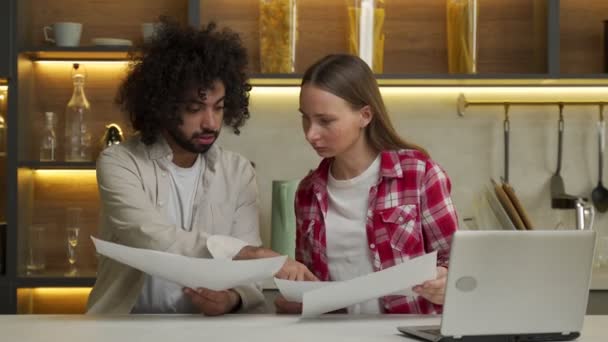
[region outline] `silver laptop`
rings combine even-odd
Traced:
[[[583,230],[573,231],[457,231],[453,238],[447,282],[444,310],[440,326],[412,327],[398,327],[399,331],[406,335],[429,341],[564,341],[576,339],[582,329],[589,291],[595,243],[595,232]]]

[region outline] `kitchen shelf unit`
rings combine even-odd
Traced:
[[[257,8],[258,0],[153,0],[149,1],[37,0],[10,0],[9,17],[20,19],[0,22],[10,22],[9,33],[0,30],[0,44],[4,33],[11,45],[8,63],[0,62],[0,79],[5,69],[10,90],[8,115],[9,131],[9,151],[4,168],[9,189],[3,199],[8,205],[7,274],[0,276],[0,306],[11,312],[17,312],[16,289],[35,287],[71,287],[92,286],[95,277],[70,278],[26,276],[23,268],[27,241],[24,233],[30,223],[56,223],[50,230],[59,235],[66,206],[81,206],[86,211],[86,233],[95,234],[99,205],[94,173],[94,163],[37,162],[37,143],[45,110],[55,111],[61,117],[72,90],[70,75],[71,63],[78,62],[84,65],[89,76],[86,91],[93,108],[95,135],[100,136],[106,123],[114,121],[126,129],[127,121],[114,104],[115,91],[123,74],[130,48],[87,46],[93,37],[114,36],[140,42],[139,22],[154,21],[160,13],[196,27],[211,20],[217,21],[220,26],[229,26],[240,33],[249,52],[253,87],[272,87],[297,86],[306,67],[325,54],[346,52],[347,19],[343,0],[311,0],[298,2],[299,28],[295,74],[259,74],[260,63]],[[388,1],[385,28],[387,33],[384,74],[378,75],[379,84],[386,87],[553,86],[608,86],[608,79],[601,62],[601,16],[608,13],[607,2],[600,0],[506,0],[480,1],[479,42],[479,75],[451,75],[447,73],[445,34],[445,4],[443,0]],[[84,24],[82,46],[74,48],[59,48],[46,45],[42,37],[41,27],[57,21],[78,21]],[[64,254],[52,251],[48,258],[55,269],[65,265]],[[95,262],[92,246],[88,246],[87,271],[94,271]],[[54,238],[49,241],[50,249],[62,250],[62,238]]]

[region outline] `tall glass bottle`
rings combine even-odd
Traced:
[[[84,87],[85,79],[84,75],[78,71],[78,64],[74,65],[75,72],[73,76],[73,84],[74,88],[72,96],[66,108],[66,130],[65,128],[66,142],[65,150],[66,152],[66,161],[92,161],[91,145],[92,139],[89,126],[90,114],[90,105],[84,93]]]
[[[54,123],[54,112],[45,112],[45,127],[42,134],[40,145],[40,161],[55,161],[56,159],[57,140],[56,137]]]

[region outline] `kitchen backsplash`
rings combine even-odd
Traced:
[[[566,100],[576,97],[607,100],[608,92],[605,88],[594,88],[551,90],[548,94],[545,88],[472,88],[445,87],[441,88],[382,88],[388,110],[398,131],[404,137],[427,148],[431,155],[448,173],[452,181],[452,195],[461,220],[474,214],[473,204],[491,178],[498,179],[503,175],[503,130],[504,110],[502,106],[469,107],[463,117],[457,116],[457,97],[462,91],[470,98],[501,100],[529,99]],[[219,142],[223,147],[240,153],[256,164],[261,203],[261,230],[264,244],[269,247],[270,229],[272,181],[301,178],[318,165],[320,159],[304,139],[298,107],[298,89],[293,87],[280,88],[254,88],[251,103],[251,118],[243,128],[239,137],[225,127]],[[535,226],[541,229],[573,229],[575,225],[574,210],[552,210],[550,204],[549,181],[557,166],[557,132],[558,106],[513,106],[510,110],[510,182],[529,213]],[[567,193],[590,198],[592,189],[597,185],[598,177],[597,123],[599,110],[597,106],[566,106],[564,112],[565,125],[562,173]],[[608,235],[608,215],[597,213],[594,226],[603,235]],[[605,166],[604,179],[608,176]]]

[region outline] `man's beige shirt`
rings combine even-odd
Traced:
[[[216,145],[204,154],[206,169],[196,193],[192,211],[193,223],[191,232],[169,223],[167,203],[170,187],[168,169],[173,157],[172,150],[163,138],[148,147],[136,136],[119,145],[112,146],[103,151],[97,161],[97,178],[102,207],[100,238],[109,241],[133,247],[157,250],[193,257],[211,258],[206,245],[207,236],[216,235],[227,235],[240,239],[253,246],[259,246],[261,242],[259,234],[259,205],[257,185],[253,168],[248,160],[238,154],[224,150]],[[108,258],[100,256],[96,283],[88,299],[88,313],[105,313],[122,314],[131,312],[144,283],[144,273]],[[264,298],[259,286],[252,285],[235,288],[242,298],[242,309],[247,310],[263,302]]]

